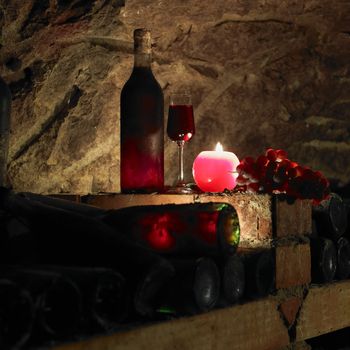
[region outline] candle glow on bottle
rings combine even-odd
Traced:
[[[235,154],[231,152],[224,151],[223,146],[218,142],[214,151],[202,151],[196,158],[193,164],[193,177],[198,187],[204,192],[221,192],[226,189],[231,190],[236,186],[236,177],[237,179],[236,168],[239,164],[239,160]]]

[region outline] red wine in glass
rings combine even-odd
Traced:
[[[178,178],[175,186],[168,191],[170,193],[191,193],[192,191],[187,185],[184,180],[184,173],[183,156],[184,144],[192,138],[195,132],[193,108],[190,94],[182,93],[184,94],[171,94],[170,99],[167,129],[167,134],[171,140],[177,143],[178,147]]]
[[[195,133],[195,129],[193,111],[193,105],[179,105],[171,104],[169,107],[169,111],[167,129],[167,133],[169,137],[172,141],[189,141]]]

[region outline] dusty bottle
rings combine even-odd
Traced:
[[[159,314],[177,316],[197,314],[211,310],[216,304],[220,295],[220,275],[216,264],[212,259],[205,257],[197,259],[170,259],[175,269],[175,274],[164,287],[160,292],[158,296],[158,306],[157,311]]]
[[[337,262],[336,277],[339,279],[346,279],[349,277],[350,273],[350,243],[348,239],[344,237],[342,237],[335,243],[337,254]]]
[[[317,234],[320,236],[328,238],[335,241],[341,237],[345,232],[347,225],[347,215],[345,203],[341,197],[335,193],[331,193],[328,199],[323,201],[317,206],[313,207],[313,218],[315,223]]]
[[[23,192],[18,194],[30,200],[39,202],[46,205],[60,209],[66,210],[75,213],[92,217],[97,217],[104,214],[106,210],[95,206],[82,203],[79,203],[64,199],[35,193],[27,192]]]
[[[311,260],[312,283],[329,283],[334,279],[337,267],[337,251],[335,246],[332,240],[322,237],[310,238]]]
[[[0,272],[1,278],[7,278],[28,291],[37,308],[35,326],[31,337],[40,339],[47,338],[62,338],[73,334],[79,329],[82,313],[81,294],[77,286],[69,279],[56,272],[24,266],[19,266],[1,265]]]
[[[108,330],[120,324],[126,316],[127,308],[127,297],[124,292],[124,278],[117,272],[111,269],[103,268],[91,268],[72,266],[46,265],[35,265],[30,268],[41,271],[57,273],[70,280],[78,287],[82,298],[82,326],[86,331],[103,330]]]
[[[108,211],[101,219],[107,224],[124,234],[135,243],[159,254],[166,256],[198,257],[205,256],[218,257],[231,256],[236,250],[240,237],[240,229],[238,216],[236,211],[231,205],[224,203],[195,203],[177,205],[173,204],[165,205],[154,205],[131,207]]]
[[[31,335],[34,322],[35,310],[35,305],[28,291],[20,287],[15,283],[8,279],[0,278],[0,317],[1,321],[0,334],[0,349],[19,349],[27,343]]]
[[[120,232],[121,227],[113,228],[91,215],[83,215],[75,211],[66,210],[45,204],[14,193],[7,189],[0,187],[0,210],[14,217],[25,225],[20,235],[11,232],[11,228],[7,228],[8,232],[4,234],[5,238],[4,246],[0,246],[0,252],[12,250],[16,257],[16,261],[20,261],[24,264],[38,264],[89,267],[109,267],[118,271],[125,277],[127,294],[133,296],[133,302],[136,312],[142,315],[146,315],[154,310],[151,304],[154,295],[161,286],[173,273],[173,266],[165,259],[129,239],[126,234]],[[8,262],[14,262],[13,256],[7,256],[7,260],[0,254],[1,261]]]
[[[256,298],[266,296],[274,290],[275,286],[275,270],[274,251],[271,249],[259,249],[241,248],[238,252],[244,263],[246,280],[245,289],[245,295],[249,298]]]
[[[0,77],[0,186],[7,186],[7,171],[8,151],[9,143],[10,121],[11,94],[8,87],[4,81]]]
[[[121,191],[125,193],[144,193],[157,192],[162,191],[164,184],[164,101],[162,89],[152,73],[151,66],[151,35],[149,30],[143,29],[136,29],[134,32],[134,65],[133,70],[129,79],[125,84],[121,92],[120,101],[120,181]]]
[[[245,290],[246,279],[245,274],[245,267],[242,258],[236,254],[229,257],[222,262],[217,262],[221,276],[221,292],[220,305],[224,306],[237,303],[241,300],[244,294]]]

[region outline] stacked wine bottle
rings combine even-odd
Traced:
[[[4,348],[18,347],[24,344],[38,344],[43,341],[60,340],[97,332],[103,332],[136,323],[196,314],[236,303],[245,298],[254,298],[268,295],[274,287],[274,255],[272,250],[253,251],[238,249],[240,229],[237,213],[233,207],[225,203],[149,206],[132,207],[116,210],[106,210],[31,193],[16,193],[0,187],[0,211],[1,215],[0,294],[5,295],[0,302],[0,312],[4,326],[0,330]],[[21,328],[12,320],[13,310],[20,307],[24,308]]]
[[[346,279],[350,277],[350,247],[348,227],[348,211],[344,201],[338,194],[331,193],[328,199],[323,201],[318,205],[313,207],[313,234],[310,240],[312,263],[312,281],[315,283],[326,283],[330,282],[334,279]]]

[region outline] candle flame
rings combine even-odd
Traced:
[[[215,150],[215,151],[219,152],[223,152],[223,147],[219,141],[216,145]]]

